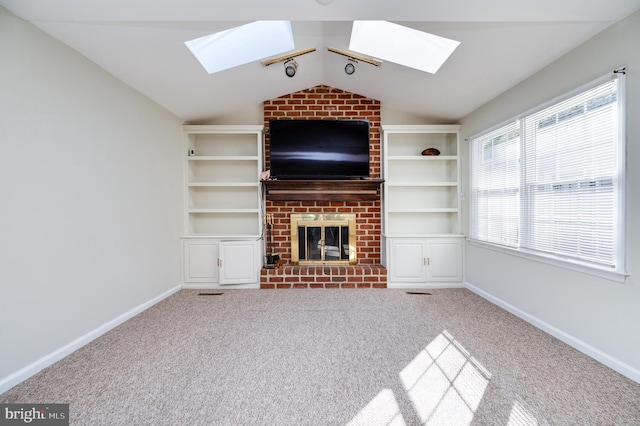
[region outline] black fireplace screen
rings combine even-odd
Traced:
[[[349,226],[298,226],[298,256],[299,260],[331,261],[344,260],[349,260]]]
[[[356,248],[357,244],[356,219],[355,214],[339,213],[332,214],[312,213],[290,214],[291,228],[291,260],[294,265],[328,264],[339,265],[357,264]]]

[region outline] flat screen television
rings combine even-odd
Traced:
[[[270,178],[289,180],[344,179],[361,179],[369,177],[369,139],[370,123],[366,120],[292,120],[269,120],[270,149]]]

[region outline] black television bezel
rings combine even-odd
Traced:
[[[340,180],[369,179],[371,171],[370,147],[371,143],[371,124],[369,120],[365,119],[274,119],[269,121],[269,142],[270,178],[285,180]],[[286,169],[278,175],[278,163],[274,171],[272,153],[274,140],[273,135],[273,123],[276,123],[276,146],[282,141],[277,134],[287,127],[292,127],[297,124],[309,132],[320,129],[325,132],[329,132],[330,127],[334,131],[340,128],[344,128],[344,135],[339,142],[356,142],[360,144],[356,147],[364,150],[358,154],[363,157],[366,142],[366,162],[360,161],[356,163],[358,168],[348,167],[345,173],[319,173],[315,172],[293,173]],[[311,141],[313,145],[308,145],[307,148],[325,148],[318,141],[318,134],[309,134],[307,141]],[[364,126],[366,130],[356,134],[356,138],[347,135],[348,131]],[[295,145],[289,142],[289,146],[293,147]],[[346,167],[347,162],[342,165]],[[327,127],[322,130],[322,126]]]

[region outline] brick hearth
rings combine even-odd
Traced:
[[[273,253],[281,255],[281,267],[274,269],[262,269],[261,274],[260,287],[265,289],[284,288],[386,288],[387,280],[387,270],[380,265],[381,257],[380,239],[381,229],[381,199],[373,201],[266,201],[266,214],[272,214],[274,219],[273,236]],[[266,129],[271,119],[365,119],[370,121],[370,177],[381,178],[381,166],[380,101],[326,86],[318,86],[264,102],[264,123]],[[357,230],[357,265],[343,266],[295,266],[291,264],[289,218],[291,213],[355,213]],[[265,139],[265,153],[267,168],[269,168],[269,136],[267,131]]]
[[[380,265],[360,266],[295,266],[288,265],[275,269],[262,269],[261,278],[261,288],[270,289],[293,288],[386,288],[387,278],[386,269]]]

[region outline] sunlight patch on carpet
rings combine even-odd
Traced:
[[[401,414],[399,406],[392,390],[390,389],[382,389],[347,425],[347,426],[382,425],[397,426],[401,426],[406,424]]]
[[[492,375],[458,342],[445,330],[426,346],[400,373],[400,378],[407,393],[421,422],[431,424],[446,424],[467,425],[471,424],[474,414],[478,407]]]
[[[516,400],[513,405],[510,413],[508,421],[507,426],[538,426],[539,423],[534,415],[527,409],[522,401]]]

